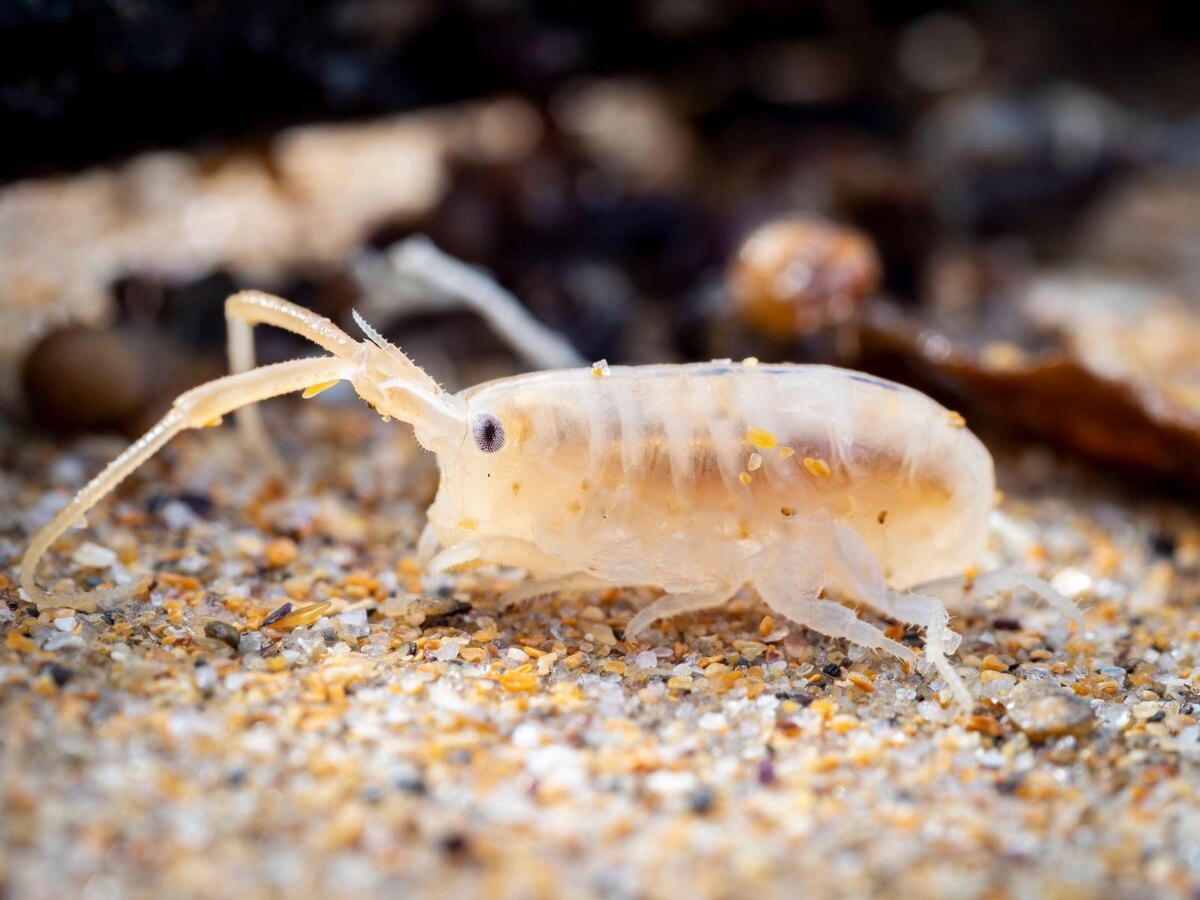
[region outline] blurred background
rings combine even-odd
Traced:
[[[309,306],[347,326],[354,307],[452,388],[528,367],[475,314],[433,303],[393,270],[389,247],[425,234],[447,253],[485,269],[586,358],[635,363],[724,357],[827,362],[873,370],[931,391],[988,430],[1046,440],[1116,472],[1195,489],[1200,438],[1200,42],[1187,5],[1155,2],[966,4],[696,0],[556,4],[528,2],[293,2],[0,2],[0,310],[0,410],[58,431],[140,431],[186,386],[225,372],[223,298],[241,287],[260,287]],[[310,351],[288,334],[261,333],[258,354],[266,362]]]

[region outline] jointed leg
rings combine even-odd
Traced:
[[[984,597],[1021,588],[1028,590],[1044,603],[1071,621],[1081,622],[1082,616],[1080,609],[1069,599],[1060,593],[1044,580],[1015,567],[1006,567],[970,578],[954,576],[918,585],[915,589],[935,596],[952,606],[960,604],[967,598]]]
[[[489,538],[476,541],[463,542],[444,549],[432,557],[427,564],[428,571],[435,573],[488,564],[507,566],[542,573],[542,577],[525,581],[502,594],[498,602],[501,609],[507,609],[523,601],[560,592],[586,590],[608,586],[605,582],[587,573],[579,572],[545,575],[561,570],[561,563],[547,556],[527,541],[511,538]],[[433,533],[430,525],[425,534]],[[424,534],[421,542],[426,542]]]
[[[523,539],[507,537],[488,537],[456,544],[439,551],[428,560],[427,567],[431,572],[440,572],[473,565],[493,564],[546,574],[568,574],[563,563],[545,554],[532,543]],[[421,543],[430,543],[423,534]]]
[[[626,626],[624,634],[626,640],[633,639],[653,623],[666,618],[707,609],[723,605],[735,595],[740,588],[736,587],[731,589],[717,592],[667,594],[657,599],[634,615]]]
[[[926,646],[926,657],[946,682],[961,707],[968,712],[974,708],[974,700],[961,678],[953,668],[948,658],[948,652],[952,653],[956,647],[948,650],[943,641],[944,635],[955,634],[948,626],[949,615],[944,606],[939,603],[933,617],[928,624]]]
[[[780,596],[769,591],[765,594],[759,589],[764,601],[774,610],[799,624],[830,637],[843,638],[862,646],[887,652],[912,665],[916,664],[916,656],[910,648],[887,637],[881,630],[867,622],[858,618],[854,610],[835,602],[802,595],[798,593],[788,596]]]
[[[83,610],[93,610],[97,602],[108,602],[127,593],[122,588],[107,592],[84,592],[58,596],[47,595],[36,584],[36,569],[43,556],[59,538],[133,471],[151,457],[181,431],[218,423],[223,416],[241,407],[272,397],[347,377],[353,372],[353,365],[332,356],[290,361],[220,378],[186,392],[177,399],[169,412],[141,438],[130,446],[76,494],[72,501],[34,536],[22,559],[20,571],[21,586],[31,600],[40,606],[67,606]]]
[[[470,541],[453,545],[444,549],[432,556],[427,565],[428,571],[432,573],[440,573],[482,564],[484,560],[483,553],[483,543],[479,541]]]
[[[832,522],[833,541],[830,549],[828,566],[831,577],[852,599],[866,604],[887,616],[901,622],[931,629],[935,621],[948,620],[944,606],[938,598],[918,593],[898,592],[887,588],[882,572],[870,548],[859,535],[843,523]],[[961,642],[961,635],[947,627],[939,638],[949,653],[954,653]]]
[[[558,593],[571,593],[610,587],[612,585],[587,573],[578,572],[554,577],[528,580],[503,593],[498,600],[499,608],[507,610],[525,601]]]
[[[858,618],[854,611],[840,604],[817,598],[826,581],[826,573],[813,558],[783,551],[764,559],[764,569],[755,577],[754,585],[766,604],[789,619],[828,636],[844,638],[862,646],[887,652],[914,665],[917,658],[911,649],[889,638],[876,627]],[[923,622],[929,627],[925,656],[938,670],[962,706],[970,708],[974,703],[965,685],[946,659],[945,638],[948,631],[948,614],[940,604],[935,604]],[[917,614],[917,609],[903,607],[885,592],[876,598],[882,603],[891,602],[894,610]],[[839,574],[838,567],[844,560],[832,560],[832,574]]]

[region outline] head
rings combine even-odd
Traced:
[[[437,455],[444,479],[428,516],[444,541],[478,539],[480,531],[458,534],[459,522],[476,522],[475,528],[495,526],[515,532],[537,484],[525,484],[522,449],[529,432],[528,418],[505,379],[477,386],[457,395],[447,393],[398,349],[387,342],[356,314],[355,319],[370,341],[362,343],[361,373],[351,378],[357,392],[383,416],[411,423],[420,444]]]
[[[429,511],[429,518],[444,541],[480,539],[492,530],[510,536],[521,536],[531,520],[530,504],[537,504],[553,473],[546,458],[528,452],[534,426],[523,387],[529,376],[499,379],[465,390],[454,398],[464,406],[466,427],[456,448],[438,459],[443,477],[434,506]],[[475,522],[469,532],[458,533],[454,528],[460,521]]]
[[[409,359],[403,352],[380,336],[356,311],[353,318],[369,340],[362,343],[363,374],[351,380],[358,394],[382,416],[410,423],[420,444],[440,456],[452,453],[461,445],[470,427],[466,403],[457,397],[444,391],[427,373]]]

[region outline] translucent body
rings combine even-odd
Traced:
[[[463,392],[470,419],[487,412],[502,422],[508,439],[499,452],[482,453],[468,435],[454,452],[441,452],[443,482],[428,516],[443,546],[502,539],[499,554],[514,553],[513,540],[527,542],[540,560],[525,567],[552,572],[583,572],[612,583],[654,585],[670,592],[709,592],[749,583],[781,544],[802,548],[823,565],[804,568],[817,582],[801,586],[816,594],[825,583],[832,524],[840,523],[862,538],[870,552],[857,557],[855,565],[877,564],[888,583],[905,586],[964,571],[982,552],[995,490],[990,454],[953,414],[917,391],[855,372],[823,366],[698,364],[673,366],[615,367],[600,376],[588,369],[526,375],[488,383]]]
[[[752,587],[773,610],[804,627],[916,662],[915,652],[826,595],[865,604],[904,623],[926,627],[926,655],[965,707],[972,698],[945,655],[958,647],[943,601],[1022,586],[1074,619],[1078,611],[1042,580],[1006,569],[963,582],[960,577],[983,549],[994,490],[991,457],[958,417],[918,392],[858,372],[819,366],[706,364],[558,370],[500,380],[452,396],[356,315],[367,340],[357,342],[328,320],[277,297],[246,291],[226,301],[232,374],[183,393],[160,422],[103,469],[29,543],[19,568],[22,591],[41,607],[64,605],[86,610],[127,597],[129,585],[81,593],[48,593],[37,585],[37,567],[54,543],[129,475],[181,431],[213,425],[235,410],[249,442],[269,458],[268,444],[251,404],[295,390],[310,398],[343,379],[380,414],[412,423],[419,442],[437,455],[443,477],[420,548],[434,570],[484,562],[517,566],[540,578],[510,591],[504,601],[600,586],[655,586],[666,593],[632,617],[623,636],[629,641],[657,619],[722,604],[743,587]],[[329,354],[255,368],[251,328],[266,323],[303,335]],[[891,589],[952,575],[921,593]]]

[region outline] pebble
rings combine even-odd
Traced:
[[[271,626],[291,613],[294,605],[290,602],[285,602],[269,614],[263,621],[263,627]]]
[[[181,531],[189,527],[198,520],[198,516],[188,504],[176,499],[171,499],[163,505],[159,513],[168,530],[175,532]]]
[[[780,338],[796,338],[851,319],[864,298],[880,284],[883,269],[873,242],[861,232],[812,215],[780,218],[761,225],[748,236],[737,253],[728,279],[736,313],[752,327]]]
[[[726,718],[723,714],[715,712],[711,712],[703,714],[698,721],[698,725],[702,729],[710,731],[722,731],[728,729],[728,722]]]
[[[85,541],[72,553],[72,560],[78,565],[85,568],[104,569],[113,565],[118,559],[116,552],[110,549],[89,541]]]
[[[204,631],[206,636],[226,644],[237,651],[241,635],[237,628],[225,622],[218,620],[212,620],[205,624]]]
[[[422,624],[426,627],[431,627],[445,622],[451,618],[472,610],[471,604],[455,596],[435,594],[425,594],[416,599],[414,604],[415,610],[423,615]]]
[[[28,406],[37,421],[49,427],[65,430],[103,430],[124,428],[143,413],[154,386],[143,364],[145,348],[135,337],[125,331],[69,326],[49,333],[30,352],[24,363],[23,380]]]
[[[652,651],[641,651],[635,658],[635,665],[640,669],[653,669],[657,668],[658,662],[658,656]]]
[[[57,663],[52,663],[47,667],[47,671],[55,683],[59,687],[63,687],[73,678],[75,673],[72,669]]]
[[[1069,735],[1082,737],[1093,731],[1095,720],[1090,702],[1069,690],[1045,681],[1024,683],[1013,690],[1008,703],[1009,720],[1033,741],[1040,742]]]
[[[616,643],[616,638],[612,628],[605,623],[597,622],[593,622],[586,625],[585,637],[610,646]]]
[[[288,538],[278,538],[268,543],[265,550],[265,561],[267,566],[271,568],[279,568],[290,564],[298,558],[298,548],[294,541]]]

